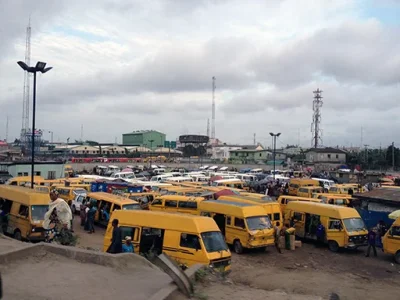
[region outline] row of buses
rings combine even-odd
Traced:
[[[325,226],[326,232],[325,240],[330,250],[336,251],[340,248],[355,248],[366,245],[367,233],[364,223],[355,209],[336,203],[329,203],[318,197],[282,196],[276,201],[272,201],[268,196],[251,193],[231,187],[228,194],[226,187],[212,187],[194,183],[183,182],[160,187],[155,193],[136,193],[117,195],[106,193],[90,193],[80,196],[81,202],[90,201],[97,206],[96,223],[103,226],[108,226],[104,239],[104,252],[109,247],[112,232],[111,219],[118,219],[124,236],[131,236],[137,253],[146,253],[151,250],[157,253],[166,252],[183,266],[189,266],[195,263],[207,264],[225,271],[230,269],[230,251],[227,244],[237,253],[243,253],[245,249],[264,248],[274,244],[273,224],[281,227],[283,223],[288,223],[296,229],[296,236],[305,239],[316,239],[316,229],[320,221]],[[9,215],[7,223],[2,225],[6,232],[18,239],[24,239],[32,241],[44,239],[44,231],[42,227],[43,218],[48,206],[49,200],[48,194],[36,192],[24,187],[5,185],[0,187],[0,209]],[[384,238],[384,250],[395,255],[396,262],[400,262],[400,227],[397,220]],[[102,211],[107,211],[110,218],[105,218]],[[333,194],[320,193],[326,196],[338,196]],[[339,196],[346,200],[344,194]]]

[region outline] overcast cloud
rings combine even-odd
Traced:
[[[166,133],[168,139],[173,140],[182,134],[206,134],[207,119],[211,117],[211,77],[216,76],[216,135],[220,140],[230,143],[252,143],[254,132],[259,142],[270,146],[269,131],[280,132],[279,146],[299,143],[304,147],[310,147],[313,91],[318,88],[323,89],[322,127],[324,144],[329,146],[344,145],[360,146],[362,126],[364,130],[363,144],[386,146],[393,141],[400,143],[397,132],[400,94],[400,18],[400,5],[398,1],[352,0],[327,0],[313,1],[285,0],[281,1],[197,0],[118,0],[79,1],[75,0],[0,0],[0,139],[5,137],[6,119],[9,115],[9,140],[18,137],[21,128],[23,73],[15,62],[24,59],[26,26],[31,15],[32,37],[32,65],[38,60],[44,60],[55,69],[38,77],[37,127],[43,129],[49,139],[48,131],[54,131],[54,140],[64,142],[69,136],[72,140],[81,138],[81,124],[84,128],[84,138],[104,142],[121,141],[122,133],[142,129],[155,129]]]

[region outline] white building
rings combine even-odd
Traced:
[[[228,145],[224,144],[226,145],[213,146],[210,150],[209,154],[211,154],[211,159],[216,159],[214,160],[222,161],[229,160],[231,151],[246,149],[249,150],[263,150],[263,147],[260,145]]]

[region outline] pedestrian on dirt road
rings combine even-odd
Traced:
[[[368,247],[366,255],[366,257],[369,257],[371,248],[372,248],[374,252],[374,256],[377,257],[376,244],[376,228],[373,228],[369,230],[368,235]]]
[[[319,220],[319,222],[317,227],[316,234],[319,247],[320,245],[321,247],[324,243],[325,239],[325,228]]]
[[[276,225],[274,225],[274,240],[275,246],[276,248],[279,253],[283,253],[282,252],[279,245],[280,232],[280,228]]]
[[[95,233],[94,225],[94,221],[97,210],[97,209],[93,203],[90,203],[90,208],[88,212],[87,219],[88,219],[89,231],[88,233],[91,234],[91,233]]]
[[[109,253],[115,254],[123,252],[122,251],[122,232],[118,225],[119,224],[119,220],[118,219],[114,219],[112,222],[113,229],[111,243],[107,251]]]

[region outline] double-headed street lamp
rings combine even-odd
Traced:
[[[282,134],[280,133],[275,134],[271,132],[270,133],[270,134],[273,139],[273,169],[274,174],[273,175],[274,180],[275,180],[276,164],[276,138],[280,136]]]
[[[29,73],[33,73],[34,75],[33,92],[33,101],[32,122],[32,141],[31,150],[32,154],[31,163],[31,187],[33,190],[34,186],[34,161],[35,133],[36,101],[36,73],[38,72],[45,73],[52,69],[52,67],[47,67],[46,69],[46,64],[47,63],[38,61],[35,67],[28,66],[25,62],[19,61],[18,60],[18,65],[25,71]]]

